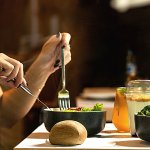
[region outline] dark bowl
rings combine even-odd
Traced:
[[[135,127],[137,136],[141,139],[145,141],[146,141],[150,142],[150,116],[146,116],[134,114],[136,115],[134,115],[135,119]]]
[[[45,126],[48,131],[50,131],[54,124],[56,124],[58,122],[65,120],[74,120],[79,122],[84,125],[87,130],[88,134],[88,136],[96,134],[100,132],[104,129],[106,121],[106,111],[97,111],[81,112],[82,111],[76,112],[66,112],[58,110],[58,108],[54,109],[54,107],[52,111],[45,109],[43,111],[43,119]]]

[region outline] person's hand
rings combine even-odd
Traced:
[[[2,53],[0,53],[0,84],[10,87],[17,87],[22,83],[26,85],[26,80],[24,79],[23,64],[18,61],[14,59],[9,57],[6,55]]]
[[[65,60],[64,58],[65,64],[69,63],[71,59],[70,46],[69,44],[71,37],[69,33],[59,33],[58,35],[54,35],[49,38],[47,42],[43,45],[42,50],[39,56],[39,57],[42,62],[42,66],[46,68],[46,69],[48,68],[50,74],[54,72],[58,69],[60,68],[61,64],[61,49],[63,45],[64,47],[64,54]]]

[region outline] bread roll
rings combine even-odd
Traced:
[[[87,131],[85,127],[80,123],[76,121],[70,120],[64,120],[66,121],[61,121],[57,123],[52,127],[49,135],[49,139],[51,143],[51,144],[64,145],[73,145],[82,144],[85,140],[87,137]]]

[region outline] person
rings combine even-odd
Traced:
[[[65,64],[69,63],[71,60],[71,55],[70,48],[69,44],[71,37],[69,33],[59,33],[59,34],[51,36],[45,44],[44,44],[40,53],[36,59],[32,64],[24,75],[23,68],[23,64],[16,60],[7,56],[6,54],[0,53],[0,84],[2,84],[11,88],[12,89],[6,90],[8,91],[3,92],[2,88],[0,88],[0,127],[10,128],[11,127],[20,119],[24,117],[29,111],[32,107],[35,102],[36,102],[36,98],[40,93],[44,86],[47,80],[51,75],[53,73],[60,68],[61,64],[61,47],[64,46],[65,48]],[[35,97],[33,97],[29,95],[20,88],[18,87],[21,83],[27,86],[32,92]]]

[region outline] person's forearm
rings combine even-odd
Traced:
[[[21,88],[13,89],[12,89],[8,91],[3,94],[1,107],[0,109],[1,113],[0,119],[1,117],[0,123],[5,123],[2,125],[9,126],[10,126],[18,120],[26,115],[33,105],[35,103],[36,99],[40,93],[44,86],[50,74],[48,70],[49,69],[45,67],[47,66],[42,66],[42,65],[38,59],[31,65],[25,76],[26,80],[28,84],[28,87],[32,92],[35,96],[35,97],[33,97],[24,92]],[[4,118],[4,122],[3,120]]]
[[[49,68],[51,66],[47,66],[43,65],[43,64],[38,58],[32,65],[26,73],[25,76],[25,78],[28,84],[28,87],[37,98],[39,94],[45,85],[46,82],[50,75]]]

